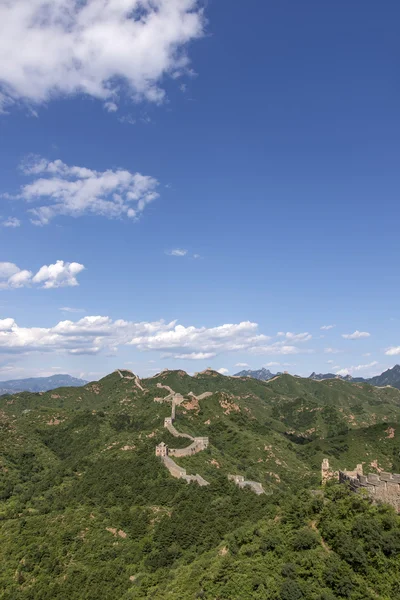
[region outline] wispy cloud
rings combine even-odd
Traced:
[[[335,374],[344,376],[347,375],[351,375],[360,371],[368,370],[369,369],[379,364],[378,363],[377,361],[374,361],[368,364],[362,364],[355,366],[353,366],[346,368],[341,369]]]
[[[21,225],[21,221],[18,218],[14,217],[9,217],[5,219],[1,221],[0,220],[0,225],[4,227],[13,228],[19,227]]]
[[[135,125],[137,121],[132,115],[124,115],[118,118],[118,120],[119,122],[124,123],[130,125]]]
[[[82,313],[86,312],[85,309],[81,308],[67,307],[60,307],[60,311],[71,313]]]
[[[187,255],[188,253],[189,252],[185,249],[178,248],[174,249],[165,251],[165,254],[169,255],[167,256],[183,257]]]
[[[238,363],[236,363],[235,366],[238,367],[244,368],[245,367],[249,367],[249,364],[248,363],[240,362]]]
[[[324,347],[324,353],[329,354],[337,354],[342,352],[343,351],[335,348],[330,347],[326,347],[325,349]]]
[[[13,263],[5,262],[0,263],[0,289],[5,289],[20,288],[38,284],[42,288],[46,289],[71,286],[77,286],[78,282],[76,278],[78,274],[84,270],[84,265],[74,262],[70,263],[59,260],[56,263],[48,265],[43,265],[35,275],[30,271],[21,269]]]
[[[191,352],[193,353],[185,354],[176,354],[172,356],[173,357],[171,358],[183,360],[181,359],[188,360],[203,360],[215,357],[216,355],[217,354],[211,352],[207,353],[203,352]],[[171,355],[167,355],[168,358]]]
[[[342,334],[342,336],[344,339],[353,340],[359,339],[366,338],[370,337],[371,334],[368,332],[363,332],[357,330],[350,334]]]
[[[335,328],[333,327],[337,327],[334,325],[324,325],[319,328],[322,330],[329,330]]]
[[[312,335],[307,332],[303,333],[296,334],[291,332],[278,332],[277,335],[279,337],[285,337],[285,339],[291,342],[297,343],[298,342],[304,342],[308,341],[312,339]]]

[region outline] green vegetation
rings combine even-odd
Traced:
[[[25,393],[0,397],[0,509],[1,547],[0,599],[9,600],[193,599],[219,599],[330,600],[334,598],[400,600],[400,520],[390,507],[378,506],[334,483],[323,492],[319,489],[321,458],[328,457],[333,468],[351,468],[363,461],[367,472],[377,467],[400,472],[400,437],[397,431],[400,413],[400,390],[334,380],[318,382],[284,375],[270,382],[224,377],[211,371],[191,377],[179,370],[139,382],[143,389],[132,379],[122,378],[116,373],[82,388],[63,388],[40,394]],[[171,403],[153,401],[169,394],[158,382],[186,396],[177,408],[175,425],[179,431],[210,437],[210,448],[191,457],[176,460],[191,473],[200,473],[211,485],[204,488],[172,478],[154,452],[155,445],[163,440],[171,447],[186,447],[187,439],[175,438],[162,426],[164,418],[170,415]],[[226,478],[232,472],[262,483],[268,494],[257,496],[248,489],[241,490]],[[209,390],[213,395],[198,401],[187,393],[199,395]]]

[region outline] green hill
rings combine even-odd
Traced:
[[[309,513],[289,526],[278,506],[290,506],[290,499],[305,493],[307,507],[315,502],[307,490],[319,488],[321,459],[328,456],[334,468],[351,468],[363,461],[366,471],[380,468],[399,471],[400,390],[338,380],[315,381],[282,375],[267,382],[247,378],[227,377],[209,370],[191,377],[182,371],[165,371],[155,377],[141,380],[128,371],[115,372],[102,379],[79,388],[61,388],[43,393],[23,393],[0,397],[0,501],[1,551],[0,599],[90,599],[163,597],[180,598],[342,598],[334,586],[326,589],[326,596],[314,596],[328,562],[322,542],[304,550],[290,545],[296,530],[316,520],[318,529],[324,508],[320,506],[313,520]],[[167,399],[171,390],[184,397],[177,407],[174,425],[179,432],[209,438],[209,447],[193,456],[173,459],[189,473],[198,473],[211,484],[204,488],[173,478],[155,453],[155,446],[163,440],[171,448],[187,447],[188,439],[174,437],[164,426],[164,418],[171,415],[171,402]],[[271,519],[287,543],[275,556],[265,554],[255,531],[268,531]],[[250,594],[248,586],[236,597],[226,581],[243,567],[261,581]],[[349,598],[370,598],[354,595],[361,582],[371,579],[338,554],[339,563],[353,582]],[[262,483],[267,494],[259,496],[228,481],[227,475],[234,473]],[[321,560],[320,572],[306,575],[314,587],[297,583],[301,556],[306,561]],[[276,567],[273,578],[267,586],[252,557]],[[191,564],[199,574],[210,565],[219,583],[202,584],[204,576],[193,576]],[[244,535],[244,549],[225,553],[224,548],[235,535]],[[366,593],[379,598],[398,598],[391,592],[368,584]],[[364,512],[373,520],[383,518],[365,501]],[[282,575],[285,563],[295,564],[296,577]],[[351,497],[340,500],[352,506],[355,500]],[[387,556],[383,550],[382,565],[386,567]]]

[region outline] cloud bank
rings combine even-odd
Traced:
[[[71,355],[96,354],[102,351],[115,353],[120,346],[131,347],[141,351],[157,351],[162,353],[164,357],[186,360],[204,360],[225,352],[247,351],[251,353],[284,354],[301,352],[294,346],[287,347],[282,341],[268,345],[269,337],[258,332],[258,324],[247,321],[235,324],[225,324],[214,327],[183,326],[174,321],[135,322],[122,320],[113,320],[107,316],[86,316],[76,321],[64,320],[49,328],[37,327],[21,327],[11,318],[0,320],[0,351],[4,353],[55,352],[67,353]]]

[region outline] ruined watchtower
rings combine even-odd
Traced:
[[[162,442],[156,446],[156,450],[155,452],[156,456],[163,457],[169,456],[168,455],[168,446],[163,442]]]

